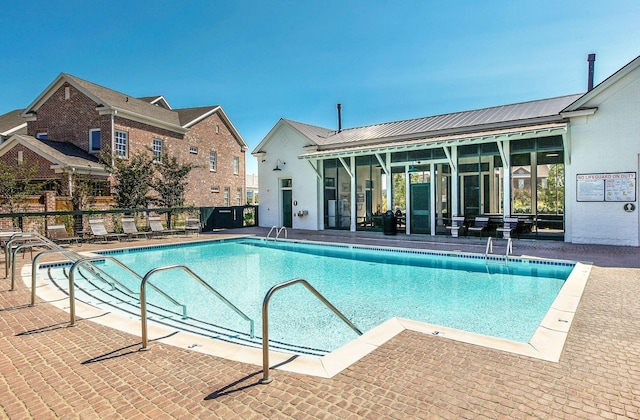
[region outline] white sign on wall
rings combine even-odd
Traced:
[[[627,172],[625,173],[611,173],[577,174],[577,186],[576,191],[577,201],[598,201],[621,202],[632,202],[636,200],[636,172]]]

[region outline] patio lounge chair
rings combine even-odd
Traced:
[[[175,234],[181,231],[170,229],[165,229],[163,225],[159,216],[149,216],[148,219],[150,228],[153,235],[161,236],[167,234]]]
[[[55,224],[53,225],[47,225],[47,234],[48,238],[57,243],[70,243],[75,241],[77,246],[80,246],[80,236],[73,236],[69,235],[64,224]]]
[[[459,237],[459,231],[464,229],[465,216],[455,216],[453,217],[452,218],[452,223],[450,226],[446,226],[447,230],[451,230],[451,236],[455,238]]]
[[[127,239],[133,239],[142,236],[146,239],[148,239],[148,233],[144,231],[138,231],[134,217],[122,217],[121,221],[123,232],[126,235]]]
[[[185,235],[188,235],[190,232],[199,235],[201,228],[200,219],[192,216],[188,216],[186,217],[185,226]]]
[[[474,221],[474,222],[473,226],[468,227],[469,232],[478,232],[481,237],[483,232],[487,231],[489,222],[489,217],[477,216]]]
[[[105,242],[111,239],[115,239],[117,240],[126,235],[119,233],[111,233],[106,230],[104,223],[102,219],[90,219],[89,224],[91,232],[93,238],[99,239],[103,239]]]

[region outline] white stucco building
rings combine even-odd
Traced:
[[[464,216],[471,225],[477,216],[487,216],[491,219],[489,234],[493,234],[505,216],[519,218],[516,236],[538,239],[559,239],[575,243],[640,246],[640,222],[638,208],[637,174],[640,163],[640,61],[638,57],[598,85],[584,93],[475,110],[340,130],[329,129],[283,119],[276,124],[252,153],[258,158],[260,198],[259,217],[261,226],[286,226],[296,229],[382,230],[386,210],[398,211],[399,231],[409,234],[451,234],[447,228],[453,216]]]

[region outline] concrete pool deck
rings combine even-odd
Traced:
[[[68,328],[68,313],[43,302],[29,308],[29,290],[19,281],[17,291],[9,291],[10,279],[3,280],[0,294],[0,418],[147,418],[221,417],[230,418],[453,418],[468,417],[537,418],[640,418],[640,308],[636,297],[640,292],[640,248],[575,245],[554,242],[514,241],[514,254],[594,263],[559,361],[551,362],[412,331],[402,332],[330,379],[272,370],[273,383],[258,385],[262,368],[154,342],[151,351],[140,352],[140,335],[132,335],[83,319],[74,328]],[[289,238],[471,252],[483,253],[486,239],[435,237],[417,235],[386,237],[379,233],[321,232],[289,231]],[[255,228],[214,233],[212,237],[236,233],[264,236],[268,230]],[[132,245],[128,243],[84,244],[78,251]],[[29,262],[28,256],[17,263]]]

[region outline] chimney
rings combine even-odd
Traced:
[[[342,116],[341,114],[342,106],[339,102],[337,105],[338,121],[338,132],[341,132],[342,130]]]
[[[596,54],[589,54],[587,60],[589,64],[588,67],[588,86],[587,91],[589,91],[593,89],[594,79],[594,63],[596,58]]]

